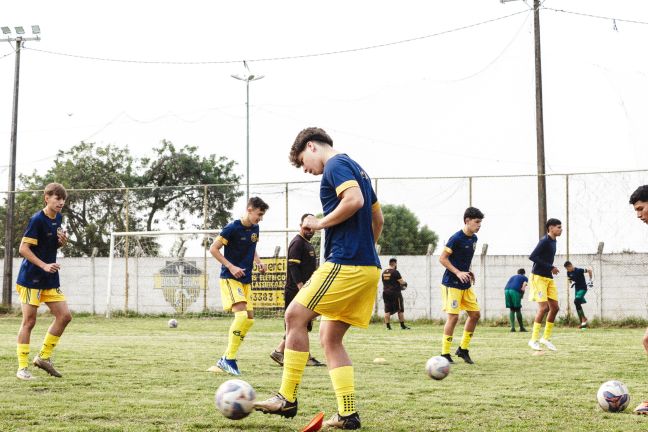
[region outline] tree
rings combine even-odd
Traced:
[[[431,243],[434,251],[438,242],[438,235],[425,225],[419,228],[419,219],[406,206],[402,205],[397,206],[387,204],[382,206],[382,209],[385,221],[382,233],[378,243],[381,247],[381,255],[419,255],[426,254],[428,246]]]

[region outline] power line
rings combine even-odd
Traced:
[[[9,52],[5,54],[0,56],[0,59],[2,59],[9,56],[10,55],[14,54],[16,52],[12,50],[12,51]]]
[[[414,42],[469,29],[510,18],[529,11],[523,10],[511,14],[451,29],[417,37],[363,47],[299,55],[259,58],[255,59],[239,59],[215,61],[154,61],[108,58],[80,55],[53,51],[41,49],[23,47],[26,49],[53,55],[68,57],[86,60],[110,62],[120,63],[166,65],[204,65],[240,63],[244,60],[248,62],[277,61],[301,59],[350,53],[382,48]]]
[[[574,15],[587,17],[607,20],[619,22],[623,22],[637,24],[648,25],[648,22],[644,21],[633,20],[611,17],[591,14],[579,12],[565,10],[561,9],[547,8],[543,8],[543,9],[555,12],[570,14]]]

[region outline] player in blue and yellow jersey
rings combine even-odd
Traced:
[[[228,343],[225,353],[218,361],[216,366],[226,372],[237,376],[241,374],[238,368],[236,357],[240,346],[249,330],[254,323],[254,314],[251,299],[251,287],[253,264],[257,265],[261,273],[266,273],[266,265],[262,263],[256,251],[257,243],[259,239],[259,224],[269,207],[260,197],[253,197],[248,200],[246,213],[241,219],[233,221],[225,226],[210,248],[211,255],[221,264],[220,285],[223,310],[234,312],[234,318],[230,326],[228,336]],[[219,252],[224,245],[224,253]]]
[[[323,425],[343,429],[360,429],[360,419],[356,407],[354,383],[354,371],[351,360],[343,345],[343,337],[351,325],[367,329],[373,308],[380,274],[380,264],[375,248],[375,244],[382,230],[383,216],[369,177],[359,164],[348,156],[334,149],[331,137],[321,128],[306,128],[299,133],[290,151],[290,161],[294,165],[313,175],[322,175],[320,194],[324,217],[320,219],[313,216],[305,218],[302,225],[313,230],[325,230],[324,250],[326,262],[318,268],[302,288],[287,310],[285,317],[287,330],[282,381],[279,393],[270,399],[255,403],[256,410],[293,418],[297,412],[297,394],[309,353],[307,324],[320,314],[323,318],[320,328],[320,341],[324,350],[339,411]]]
[[[566,261],[564,264],[571,287],[574,287],[575,291],[574,303],[580,320],[580,328],[583,329],[587,328],[588,320],[581,305],[586,303],[585,296],[588,289],[593,287],[593,280],[592,282],[593,273],[591,268],[586,269],[575,267],[570,261]],[[585,280],[585,273],[588,273],[588,281]]]
[[[54,320],[48,329],[40,353],[33,359],[33,364],[55,377],[63,376],[54,368],[51,358],[52,353],[66,327],[72,319],[65,297],[60,288],[59,274],[60,266],[56,261],[57,249],[67,244],[67,234],[63,228],[61,211],[67,198],[67,193],[64,187],[57,183],[49,183],[44,190],[45,208],[32,216],[22,239],[19,250],[24,259],[21,265],[17,280],[17,291],[20,297],[22,313],[22,322],[17,339],[18,370],[16,375],[18,379],[27,380],[34,379],[27,367],[31,332],[36,322],[37,311],[40,304],[45,303],[54,316]]]
[[[505,287],[505,302],[506,306],[509,310],[509,317],[511,328],[511,332],[515,332],[515,317],[517,317],[520,329],[520,332],[524,332],[528,331],[524,328],[523,318],[521,312],[521,301],[525,291],[529,279],[525,275],[525,269],[519,269],[516,274],[510,277]]]
[[[463,309],[468,315],[464,328],[463,335],[460,345],[455,354],[462,358],[466,363],[473,364],[468,347],[480,316],[480,310],[475,293],[472,288],[474,281],[474,276],[470,269],[477,242],[476,234],[480,229],[484,215],[478,208],[470,207],[465,210],[463,219],[464,223],[464,228],[456,233],[448,240],[440,257],[439,261],[446,269],[443,275],[441,288],[442,296],[442,308],[447,314],[447,320],[444,327],[441,355],[451,363],[453,362],[450,351],[454,330],[458,321],[459,314]]]
[[[550,340],[552,333],[555,319],[559,310],[558,293],[553,276],[559,273],[559,269],[552,264],[556,253],[556,238],[561,235],[562,231],[561,221],[552,217],[546,223],[547,234],[539,242],[529,257],[533,264],[530,284],[531,288],[530,301],[538,302],[538,310],[534,321],[532,333],[528,345],[535,350],[542,350],[541,344],[550,350],[556,351],[556,347]],[[540,331],[545,314],[547,316],[545,328],[542,338],[539,339]]]

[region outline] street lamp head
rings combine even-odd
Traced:
[[[41,30],[39,25],[33,25],[31,26],[32,30],[32,32],[35,36],[36,35],[40,34]]]
[[[13,27],[15,28],[16,33],[20,35],[25,34],[25,31],[23,27],[22,26]]]
[[[11,29],[8,27],[4,26],[2,27],[1,28],[4,35],[9,34],[11,33]]]
[[[265,75],[250,75],[248,78],[249,81],[259,80],[265,77],[263,76]]]
[[[231,74],[231,77],[235,79],[243,81],[247,81],[247,77],[241,75],[235,74]]]

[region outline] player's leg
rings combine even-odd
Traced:
[[[384,309],[385,312],[384,317],[384,322],[387,330],[392,330],[390,322],[391,317],[396,311],[394,310],[393,297],[392,295],[383,291],[383,295]]]
[[[451,345],[452,343],[454,330],[458,321],[459,315],[458,313],[447,313],[447,318],[444,326],[441,351],[441,356],[445,357],[450,363],[454,363],[450,354]]]
[[[398,309],[397,309],[400,326],[402,330],[407,330],[411,328],[405,324],[404,311],[404,303],[402,295],[403,294],[399,292],[397,296],[398,302]]]
[[[474,292],[471,288],[463,291],[460,306],[468,314],[468,318],[465,324],[461,342],[459,347],[455,353],[467,363],[472,364],[474,363],[470,357],[469,352],[469,345],[480,317],[480,309]]]
[[[557,351],[555,345],[550,341],[553,331],[554,323],[558,313],[559,309],[559,304],[557,299],[549,298],[547,303],[549,310],[547,314],[546,324],[543,335],[539,342],[544,345],[549,349],[553,351]]]
[[[642,340],[642,343],[647,354],[648,354],[648,328],[647,328]]]
[[[289,306],[296,295],[297,291],[290,289],[284,289],[284,335],[280,343],[270,355],[271,358],[280,365],[283,366],[283,363],[286,337],[285,332],[286,327],[285,320],[285,312]]]
[[[64,331],[67,326],[71,321],[72,317],[66,301],[57,301],[46,303],[51,312],[54,316],[54,320],[50,326],[43,342],[42,348],[37,356],[33,360],[34,365],[44,370],[53,376],[58,377],[62,376],[54,367],[51,358],[52,353]]]
[[[522,317],[521,308],[521,304],[520,307],[516,308],[515,309],[515,315],[516,315],[520,330],[518,331],[523,332],[527,332],[527,331],[524,326],[523,315]]]
[[[587,290],[576,290],[574,302],[576,309],[580,322],[580,328],[587,328],[587,317],[586,317],[583,309],[582,304],[586,303],[585,296]]]
[[[34,379],[28,369],[30,345],[30,336],[36,321],[38,307],[31,304],[21,303],[22,317],[22,322],[17,337],[17,347],[18,369],[16,376],[20,379],[27,380]]]
[[[337,415],[326,421],[324,427],[335,427],[345,429],[356,429],[360,428],[360,418],[357,412],[356,403],[354,381],[354,371],[351,360],[343,345],[343,338],[350,326],[349,324],[341,321],[332,321],[328,320],[323,322],[320,332],[320,341],[325,352],[329,368],[329,372],[336,397],[338,409]]]

